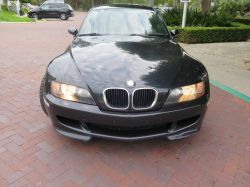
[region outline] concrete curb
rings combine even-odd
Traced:
[[[26,24],[31,23],[35,23],[46,22],[46,20],[42,21],[30,22],[0,22],[0,24],[4,24],[13,23],[17,23],[24,24],[22,23]]]
[[[241,99],[242,99],[248,102],[249,104],[250,102],[250,97],[247,96],[241,93],[240,93],[237,91],[223,85],[217,82],[210,79],[209,80],[210,84],[211,84],[221,89],[234,95],[240,98]]]
[[[24,24],[31,23],[37,23],[35,22],[0,22],[0,24],[4,24],[13,23],[26,23]]]

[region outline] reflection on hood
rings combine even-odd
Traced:
[[[138,88],[141,87],[163,88],[166,90],[170,89],[171,85],[175,78],[182,62],[182,56],[181,49],[179,46],[165,38],[160,37],[146,38],[138,36],[108,36],[110,37],[102,36],[88,36],[76,39],[72,44],[71,49],[72,55],[78,67],[91,89],[95,89],[99,94],[104,89],[108,87],[124,87],[125,80],[134,80]]]

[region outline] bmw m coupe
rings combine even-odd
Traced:
[[[87,14],[79,30],[72,27],[68,30],[73,36],[73,41],[63,54],[52,60],[48,66],[40,87],[40,100],[43,111],[49,116],[57,132],[66,136],[86,141],[94,137],[128,141],[133,141],[159,137],[164,137],[173,140],[193,135],[200,130],[209,103],[210,93],[209,80],[207,70],[201,62],[190,55],[175,42],[174,37],[179,34],[177,28],[170,31],[158,11],[150,7],[135,5],[114,4],[110,5],[93,7]]]

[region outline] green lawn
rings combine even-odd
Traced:
[[[20,17],[15,16],[16,14],[15,12],[9,11],[6,10],[5,6],[2,5],[2,11],[4,12],[0,13],[0,22],[34,22],[27,17],[20,18]]]

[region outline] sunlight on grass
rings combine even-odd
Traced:
[[[2,4],[2,11],[4,12],[0,13],[0,22],[34,22],[27,17],[23,17],[23,18],[15,16],[16,14],[16,13],[11,11],[7,11],[5,7]]]

